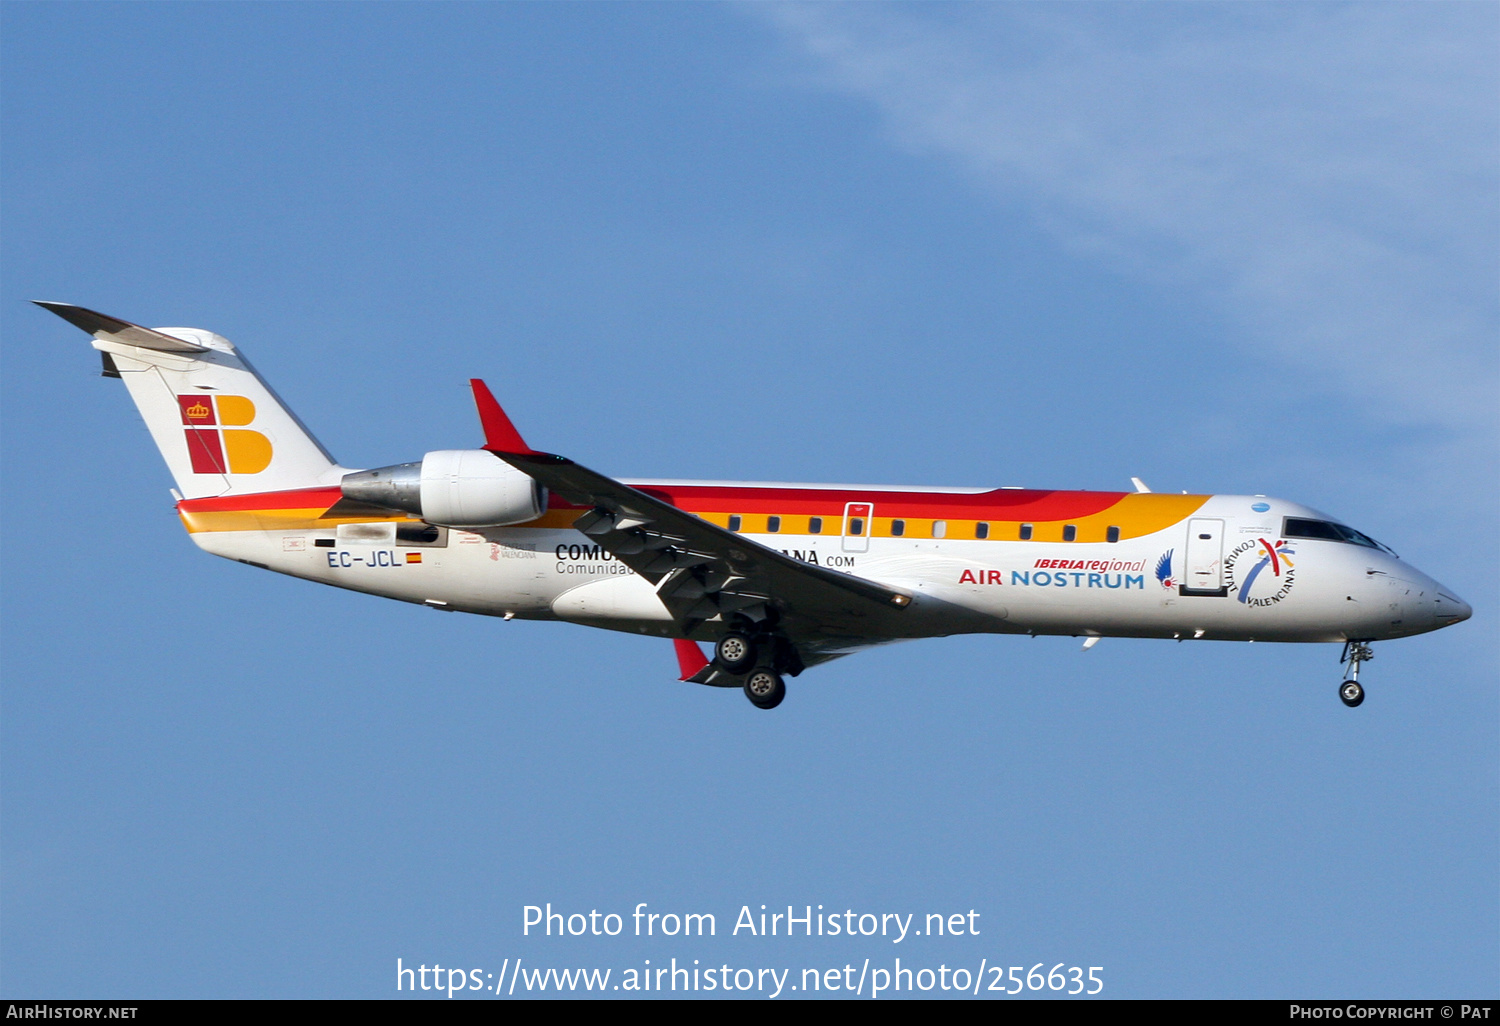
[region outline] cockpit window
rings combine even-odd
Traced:
[[[1393,551],[1364,534],[1347,526],[1330,522],[1288,517],[1284,522],[1283,536],[1289,538],[1305,538],[1329,540],[1354,544],[1389,552]]]

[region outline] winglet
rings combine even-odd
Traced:
[[[470,379],[485,438],[485,449],[523,455],[536,453],[524,441],[485,383],[480,379]]]
[[[699,645],[695,641],[684,639],[673,639],[681,673],[680,680],[685,681],[690,681],[709,665],[709,661]]]

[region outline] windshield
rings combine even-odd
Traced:
[[[1327,540],[1354,544],[1377,549],[1395,555],[1391,549],[1359,531],[1349,527],[1331,522],[1300,518],[1287,517],[1284,522],[1283,536],[1289,538],[1303,538]]]

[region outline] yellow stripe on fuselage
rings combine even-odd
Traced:
[[[1032,520],[973,520],[875,517],[868,532],[873,537],[899,537],[910,540],[932,540],[934,523],[943,523],[945,541],[976,540],[976,526],[982,522],[990,525],[986,541],[1017,541],[1022,523],[1032,524],[1031,541],[1062,542],[1065,525],[1076,526],[1076,543],[1105,542],[1109,526],[1119,527],[1121,541],[1156,533],[1185,519],[1203,506],[1211,496],[1148,493],[1126,494],[1111,507],[1095,514],[1052,521]],[[770,534],[767,514],[740,515],[740,534]],[[781,516],[779,535],[811,535],[807,516]],[[843,528],[842,517],[823,517],[823,536],[839,536]],[[702,519],[728,530],[730,513],[697,513]],[[900,536],[891,529],[894,519],[901,519],[905,529]]]
[[[360,516],[324,518],[325,507],[302,509],[272,509],[233,511],[178,511],[188,533],[244,531],[277,531],[326,529],[349,523],[421,522],[404,514],[382,517]]]

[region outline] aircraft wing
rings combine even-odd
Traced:
[[[799,561],[558,455],[535,453],[518,454],[495,451],[495,455],[530,476],[564,500],[591,507],[573,525],[656,587],[658,595],[687,633],[703,621],[736,612],[758,622],[772,615],[791,638],[801,634],[888,637],[902,633],[888,629],[884,621],[898,617],[912,597],[868,580]]]
[[[473,382],[487,438],[487,449],[570,503],[590,507],[573,525],[653,585],[686,636],[706,621],[738,614],[758,623],[770,618],[798,650],[798,660],[805,666],[908,633],[900,622],[913,597],[869,580],[803,562],[720,527],[642,491],[556,455],[537,452],[526,446],[481,381]]]

